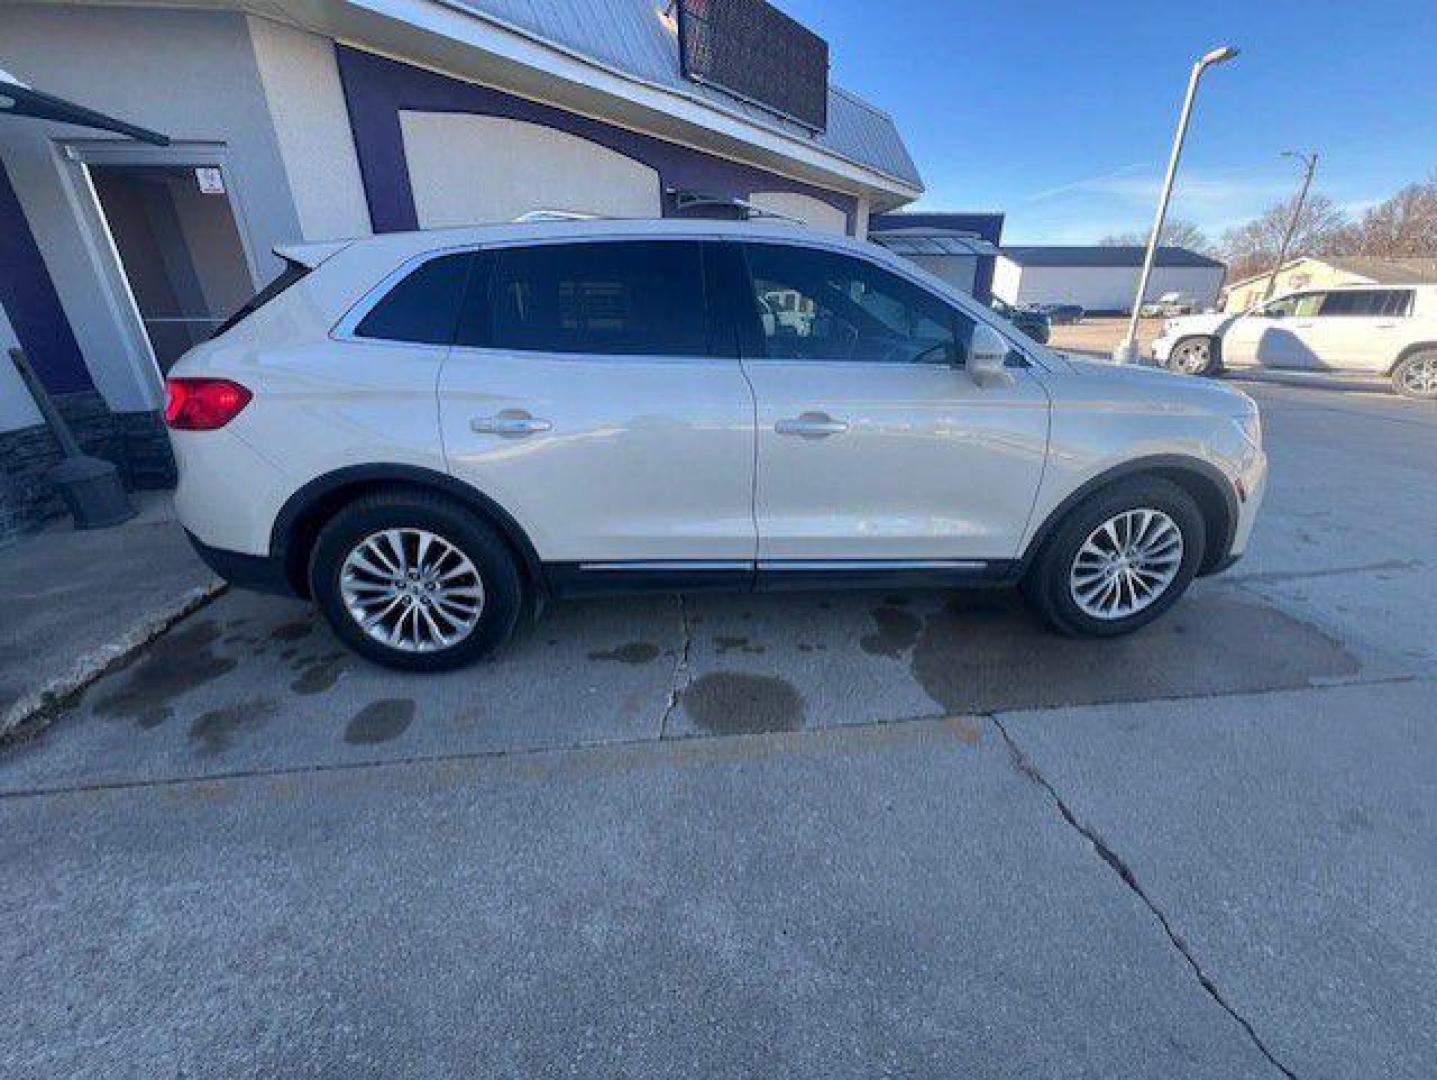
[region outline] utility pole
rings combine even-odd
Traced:
[[[1126,338],[1114,349],[1113,360],[1119,363],[1130,363],[1138,358],[1138,326],[1141,307],[1154,262],[1170,199],[1200,79],[1207,68],[1230,60],[1238,54],[1238,50],[1228,45],[1213,50],[1198,59],[1193,65],[1178,123],[1152,230],[1149,239],[1132,309]]]
[[[1263,296],[1263,302],[1270,299],[1274,290],[1277,276],[1286,259],[1289,247],[1299,224],[1300,218],[1317,164],[1319,155],[1315,152],[1305,155],[1295,151],[1283,151],[1281,156],[1295,158],[1305,163],[1305,174],[1297,198],[1293,213],[1282,238],[1277,258],[1267,282]]]

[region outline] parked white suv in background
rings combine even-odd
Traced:
[[[1223,569],[1244,550],[1264,489],[1266,469],[1256,405],[1236,390],[1145,370],[1067,359],[1020,336],[1006,337],[995,314],[878,246],[771,224],[671,220],[550,222],[383,236],[285,251],[292,267],[215,339],[191,351],[171,373],[167,414],[179,467],[178,512],[204,558],[234,583],[312,596],[342,640],[378,662],[409,669],[449,668],[492,651],[542,598],[591,591],[854,584],[984,586],[1021,584],[1039,611],[1062,632],[1109,635],[1135,629],[1171,606],[1196,575]]]
[[[1414,398],[1437,399],[1437,285],[1419,284],[1402,286],[1345,286],[1298,292],[1266,302],[1243,314],[1201,314],[1169,319],[1153,348],[1153,360],[1170,370],[1191,375],[1215,375],[1224,368],[1265,367],[1387,375],[1397,393]]]

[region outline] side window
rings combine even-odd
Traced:
[[[1306,293],[1293,297],[1293,308],[1291,314],[1298,318],[1308,318],[1316,316],[1321,309],[1327,294],[1323,293]]]
[[[962,359],[974,322],[955,308],[896,274],[851,256],[790,245],[752,243],[744,245],[766,354],[769,358],[901,362],[952,362]]]
[[[616,355],[702,356],[709,352],[701,246],[697,241],[608,241],[511,248],[495,251],[488,296],[476,298],[488,311],[466,313],[460,343],[524,351]]]
[[[1380,314],[1387,294],[1383,291],[1355,290],[1342,290],[1328,293],[1322,305],[1321,314],[1325,316],[1370,316]]]
[[[1414,291],[1396,289],[1381,291],[1376,294],[1378,298],[1373,314],[1386,317],[1398,317],[1407,316],[1411,311]]]
[[[355,337],[424,344],[447,345],[453,343],[461,296],[474,258],[471,252],[431,258],[399,282],[367,313],[354,330]]]

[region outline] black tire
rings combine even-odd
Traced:
[[[1181,339],[1175,343],[1164,366],[1167,370],[1196,377],[1210,377],[1215,375],[1221,370],[1219,340],[1210,336],[1191,336]],[[1185,361],[1190,354],[1197,367]]]
[[[1437,349],[1422,349],[1403,357],[1392,370],[1391,379],[1394,391],[1401,396],[1416,400],[1437,400]]]
[[[443,496],[422,491],[397,490],[367,495],[343,507],[322,527],[312,550],[308,572],[312,597],[337,636],[356,653],[385,666],[406,671],[433,672],[457,668],[487,656],[511,637],[524,605],[524,590],[517,562],[505,540],[495,528],[461,504]],[[477,573],[483,594],[477,618],[467,635],[448,647],[431,647],[430,651],[411,651],[381,642],[363,628],[347,606],[341,588],[341,573],[348,555],[370,537],[386,529],[421,529],[443,540],[468,559]]]
[[[1118,481],[1086,498],[1063,518],[1043,545],[1023,581],[1023,591],[1028,600],[1053,628],[1066,635],[1109,637],[1130,633],[1161,615],[1179,599],[1191,583],[1203,561],[1206,533],[1202,512],[1195,500],[1180,487],[1157,476],[1138,476]],[[1167,586],[1145,606],[1123,617],[1102,618],[1085,611],[1074,597],[1070,582],[1075,560],[1087,539],[1106,522],[1126,511],[1156,510],[1167,516],[1181,534],[1182,551],[1175,575]]]

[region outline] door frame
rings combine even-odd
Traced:
[[[238,181],[227,146],[213,142],[176,142],[164,147],[112,139],[73,139],[57,144],[72,202],[115,327],[125,345],[127,357],[139,383],[150,390],[156,408],[163,402],[164,376],[155,355],[112,232],[89,170],[96,165],[208,167],[220,169],[225,189],[223,196],[232,214],[252,288],[259,289],[262,279]]]

